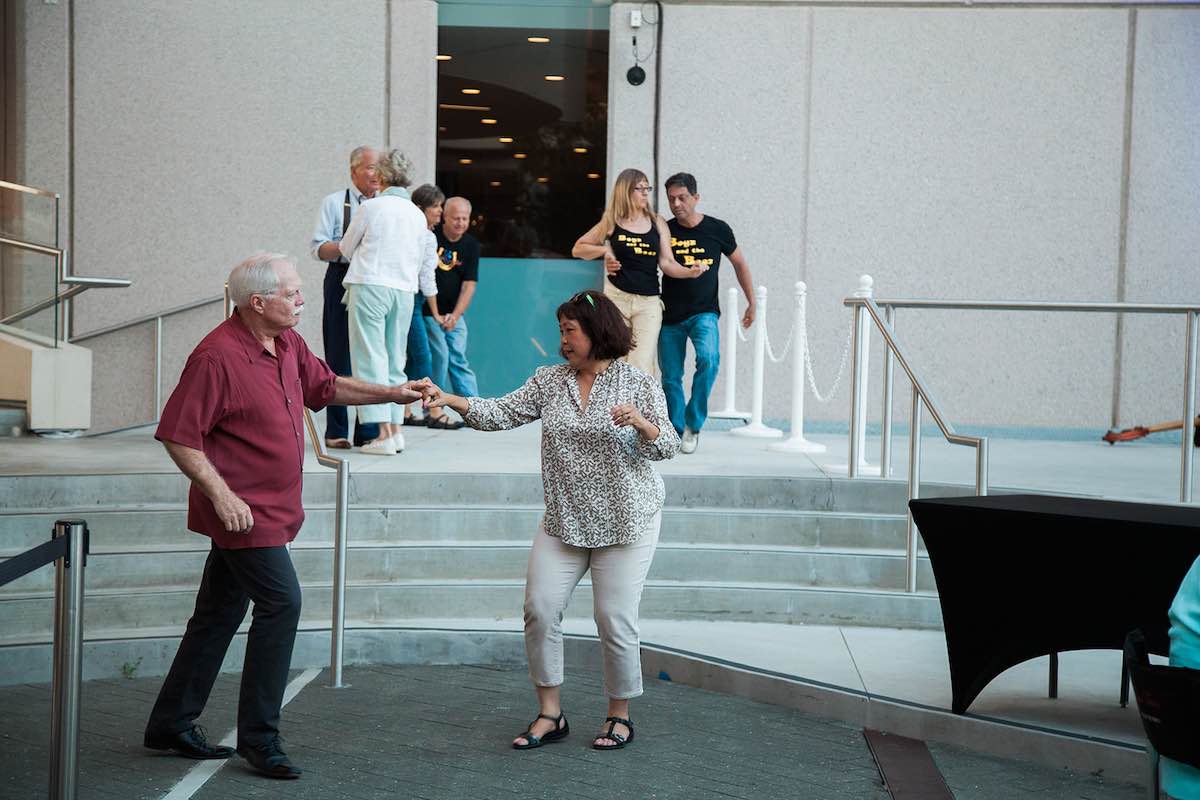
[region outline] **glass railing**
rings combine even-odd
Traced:
[[[5,320],[56,295],[61,269],[57,252],[60,248],[60,197],[54,192],[7,181],[0,180],[0,320]],[[50,339],[56,347],[60,328],[58,303],[8,323],[10,328]]]
[[[124,288],[130,286],[130,280],[74,275],[67,262],[67,255],[60,241],[60,203],[58,195],[47,190],[0,180],[0,331],[36,339],[42,344],[54,347],[70,339],[72,331],[71,317],[72,299],[83,292],[94,288]]]

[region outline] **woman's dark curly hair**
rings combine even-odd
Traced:
[[[576,294],[557,308],[556,316],[560,322],[565,319],[575,320],[591,342],[590,358],[595,360],[614,359],[626,356],[634,346],[632,331],[629,322],[612,301],[599,291],[587,290]]]

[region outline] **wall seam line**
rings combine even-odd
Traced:
[[[1136,58],[1137,18],[1137,8],[1131,8],[1128,13],[1122,154],[1117,275],[1117,303],[1126,301],[1127,261],[1133,115],[1133,100]],[[1118,428],[1121,407],[1122,355],[1124,340],[1124,316],[1117,313],[1114,340],[1112,406],[1110,426]]]

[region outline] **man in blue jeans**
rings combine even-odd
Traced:
[[[751,274],[730,226],[721,220],[698,212],[695,207],[700,199],[694,175],[678,172],[667,179],[665,187],[673,218],[668,222],[675,259],[683,266],[703,265],[710,268],[699,278],[683,280],[662,276],[663,316],[658,345],[658,357],[670,420],[681,437],[681,453],[694,453],[708,412],[708,400],[719,368],[719,332],[718,269],[722,255],[727,256],[734,268],[736,278],[749,304],[741,322],[748,329],[755,318],[755,304]],[[692,396],[684,404],[683,377],[686,346],[690,338],[695,352],[696,369],[692,381]]]
[[[449,386],[455,394],[465,397],[478,396],[477,380],[467,361],[467,327],[464,316],[473,298],[478,281],[480,243],[469,231],[472,205],[464,197],[452,197],[445,202],[442,225],[434,229],[438,247],[436,313],[426,304],[423,311],[431,356],[431,378],[439,386]],[[427,424],[430,429],[460,429],[463,423],[451,421],[449,416],[431,416]]]

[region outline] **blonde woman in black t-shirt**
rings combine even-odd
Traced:
[[[606,275],[604,294],[613,301],[630,322],[635,345],[624,360],[648,374],[654,374],[657,344],[662,318],[659,272],[674,278],[694,278],[704,273],[708,267],[685,267],[677,264],[670,246],[670,235],[666,221],[650,208],[650,196],[653,188],[644,172],[634,169],[625,169],[619,174],[601,220],[577,241],[572,250],[573,257],[588,260],[603,259]]]

